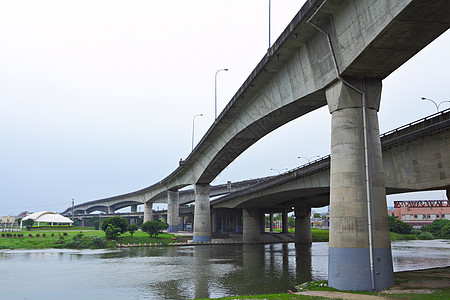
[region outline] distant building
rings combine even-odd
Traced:
[[[403,221],[412,225],[413,227],[418,228],[431,224],[434,220],[441,219],[450,219],[450,208],[448,200],[425,200],[421,201],[394,201],[394,213],[396,217]]]
[[[387,212],[389,216],[392,216],[394,213],[394,207],[388,206],[387,208]]]
[[[18,218],[23,218],[31,214],[32,214],[32,212],[24,211],[18,214]]]

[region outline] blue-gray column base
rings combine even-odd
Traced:
[[[178,232],[178,225],[169,225],[169,228],[168,226],[167,232]]]
[[[193,236],[193,242],[210,242],[211,240],[211,236]]]
[[[394,277],[393,272],[391,248],[373,248],[374,262],[374,288],[373,290],[370,263],[369,248],[345,248],[329,247],[329,254],[328,285],[339,290],[378,291],[390,287],[394,285]]]

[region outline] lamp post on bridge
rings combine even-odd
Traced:
[[[192,147],[191,151],[193,150],[194,140],[194,134],[195,118],[199,116],[203,116],[203,114],[198,114],[193,117],[192,133]]]
[[[217,76],[219,72],[224,71],[228,71],[228,69],[226,68],[222,69],[221,69],[217,71],[216,70],[215,77],[215,118],[214,122],[216,122],[217,116]]]
[[[320,157],[319,155],[314,155],[316,156],[313,156],[309,158],[300,156],[298,157],[299,159],[303,158],[307,160],[308,162],[309,163],[310,163],[312,159]]]
[[[283,171],[289,170],[287,169],[289,168],[280,169],[282,170],[280,171],[280,170],[273,168],[269,169],[277,172],[278,172],[279,176],[281,174],[281,171]]]
[[[424,100],[433,102],[436,107],[437,111],[438,112],[439,112],[439,108],[442,103],[449,102],[450,104],[450,101],[443,101],[438,104],[433,100],[425,97],[421,97],[421,100]]]

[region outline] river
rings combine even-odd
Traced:
[[[64,250],[56,249],[34,250],[0,250],[0,299],[189,299],[205,297],[213,298],[227,296],[284,292],[305,281],[327,280],[328,243],[314,243],[309,247],[296,247],[294,243],[282,244],[248,245],[211,245],[175,247],[133,248],[114,250]],[[450,240],[433,240],[431,241],[401,241],[392,243],[392,248],[394,271],[401,271],[446,266],[450,266]]]

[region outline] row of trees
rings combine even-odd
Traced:
[[[133,236],[134,232],[138,231],[138,226],[135,224],[129,225],[127,220],[123,218],[119,217],[110,217],[103,220],[101,224],[101,228],[105,233],[106,239],[116,239],[122,234],[129,232]],[[147,221],[141,225],[141,230],[146,233],[151,237],[156,236],[162,232],[163,230],[167,229],[168,225],[164,223],[157,221]]]
[[[435,238],[450,239],[450,220],[444,219],[433,220],[432,224],[426,226],[422,226],[419,232],[413,229],[411,225],[398,219],[398,218],[393,216],[389,216],[389,228],[390,232],[399,233],[397,234],[427,233],[431,238]]]

